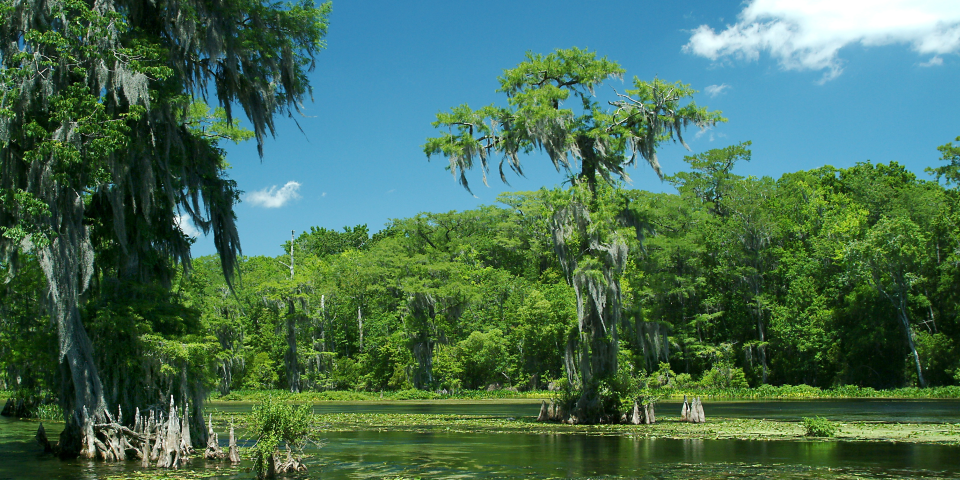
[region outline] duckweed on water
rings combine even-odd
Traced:
[[[200,480],[218,476],[240,474],[243,470],[239,467],[225,465],[216,469],[190,470],[178,470],[174,471],[164,470],[156,470],[132,472],[115,475],[110,475],[103,477],[106,480]]]
[[[346,413],[315,414],[317,424],[322,432],[379,431],[397,431],[421,433],[535,434],[542,435],[584,434],[589,435],[616,435],[643,438],[704,439],[831,441],[868,441],[947,444],[960,445],[960,424],[851,422],[830,422],[837,430],[830,439],[807,437],[805,425],[801,422],[755,419],[713,418],[702,424],[681,423],[678,418],[662,417],[653,425],[608,424],[604,425],[574,425],[536,422],[534,417],[507,418],[492,416],[432,414]]]

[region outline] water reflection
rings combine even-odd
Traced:
[[[597,478],[843,478],[960,478],[960,446],[859,442],[711,440],[707,439],[652,439],[635,436],[607,436],[571,434],[505,434],[429,432],[355,431],[328,433],[325,448],[311,450],[309,478],[338,479],[378,478],[400,476],[430,478]],[[32,439],[37,424],[0,418],[0,479],[35,479],[39,480],[90,479],[140,470],[137,463],[107,464],[80,461],[64,462],[40,454]],[[190,469],[215,469],[217,465],[196,461]],[[233,475],[215,475],[211,478],[251,478],[250,472]]]
[[[776,476],[813,475],[819,478],[835,478],[838,474],[879,478],[892,471],[919,477],[954,477],[960,473],[960,449],[952,446],[838,442],[703,440],[647,439],[636,437],[617,437],[553,434],[530,435],[505,433],[499,435],[392,432],[347,432],[329,435],[329,445],[317,456],[317,466],[323,468],[324,478],[360,478],[393,475],[487,478],[523,476],[537,478],[566,477],[631,477],[686,478],[699,476],[752,475]]]

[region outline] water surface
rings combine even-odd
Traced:
[[[960,478],[960,446],[870,442],[806,441],[685,440],[575,434],[529,434],[451,433],[439,428],[430,432],[362,431],[327,433],[323,449],[310,448],[307,463],[311,471],[304,478],[353,479],[403,476],[429,478],[640,478],[677,479],[688,478]],[[792,419],[816,414],[846,420],[911,421],[955,421],[960,401],[817,400],[813,401],[773,401],[706,402],[707,416]],[[140,470],[138,462],[116,464],[82,461],[61,461],[40,452],[33,439],[37,423],[0,417],[0,479],[51,480],[93,479]],[[531,401],[487,402],[456,402],[326,403],[313,407],[316,412],[467,414],[504,417],[535,416],[540,404]],[[673,415],[670,410],[679,410],[679,403],[665,402],[658,407],[658,416]],[[248,410],[250,405],[212,404],[212,409]],[[217,469],[218,464],[196,461],[188,468],[203,470]],[[221,479],[252,478],[251,472],[212,476]],[[55,438],[61,426],[49,425],[50,438]]]
[[[865,421],[919,423],[960,423],[960,400],[815,399],[811,400],[757,400],[719,401],[703,400],[706,417],[767,419],[790,421],[798,421],[803,417],[819,416],[838,421]],[[348,402],[324,402],[313,405],[313,413],[381,413],[404,414],[447,414],[509,417],[538,416],[540,400],[454,401],[442,400],[438,401]],[[234,412],[250,412],[253,403],[214,402],[207,405],[213,411]],[[657,415],[679,417],[682,401],[672,399],[659,402],[656,407]]]

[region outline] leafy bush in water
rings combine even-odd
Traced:
[[[262,402],[253,407],[251,431],[256,438],[256,443],[252,449],[254,464],[254,470],[258,478],[264,478],[272,473],[275,462],[275,455],[279,453],[279,448],[282,442],[288,448],[299,454],[308,442],[315,439],[317,432],[313,422],[313,417],[308,405],[292,406],[273,396],[266,396]]]
[[[802,418],[802,423],[804,427],[806,436],[823,437],[833,437],[835,434],[837,429],[834,423],[822,417],[816,416],[818,417],[806,417]]]

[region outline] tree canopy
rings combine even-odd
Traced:
[[[436,128],[448,128],[440,137],[428,139],[424,147],[427,156],[442,155],[448,158],[450,171],[469,192],[466,174],[478,158],[485,183],[491,154],[503,155],[498,167],[501,179],[505,182],[504,164],[522,176],[520,156],[538,150],[545,152],[557,170],[566,172],[573,184],[572,193],[554,191],[550,199],[552,241],[564,273],[577,295],[580,340],[566,343],[566,358],[577,357],[577,362],[568,361],[567,369],[572,385],[582,393],[576,403],[567,407],[573,420],[592,423],[619,418],[616,395],[603,394],[618,372],[618,326],[621,313],[620,276],[627,262],[629,237],[621,227],[630,226],[641,238],[643,228],[636,215],[618,188],[609,187],[628,178],[625,168],[636,164],[638,156],[646,160],[659,177],[663,175],[655,152],[663,141],[675,140],[686,146],[681,133],[690,124],[704,129],[726,119],[688,100],[696,91],[681,83],[667,83],[655,78],[651,83],[634,78],[633,87],[603,105],[596,98],[596,89],[609,78],[622,79],[624,70],[615,63],[586,50],[574,48],[545,55],[527,53],[525,61],[501,75],[499,92],[506,94],[509,107],[488,106],[474,112],[465,104],[437,115]]]
[[[212,232],[224,274],[231,279],[240,249],[233,209],[240,192],[227,176],[219,139],[243,139],[231,112],[240,104],[259,143],[273,130],[276,114],[295,112],[310,90],[306,75],[323,43],[330,5],[304,1],[286,6],[256,1],[201,2],[48,0],[37,2],[17,0],[0,5],[0,88],[4,89],[0,105],[0,230],[4,264],[16,267],[18,253],[34,249],[48,283],[53,316],[58,328],[60,360],[73,379],[67,382],[75,394],[63,397],[68,423],[84,425],[82,454],[95,455],[90,423],[101,416],[107,400],[79,308],[79,298],[99,271],[124,281],[170,283],[176,264],[188,265],[190,241],[177,226],[182,212],[204,232]],[[211,115],[196,103],[213,96],[222,108]]]

